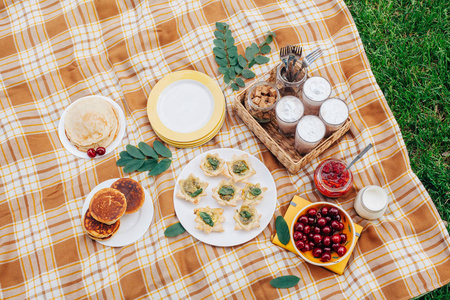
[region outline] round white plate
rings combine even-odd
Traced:
[[[106,151],[105,155],[101,156],[97,156],[94,158],[101,158],[112,152],[120,143],[123,138],[125,131],[126,126],[125,117],[124,113],[120,106],[112,100],[106,97],[99,95],[93,95],[80,98],[69,105],[65,110],[61,116],[60,121],[58,127],[58,132],[60,140],[65,148],[72,154],[78,157],[87,159],[91,159],[87,154],[87,153],[79,150],[69,141],[65,133],[64,124],[65,116],[68,109],[77,101],[81,99],[96,97],[101,98],[107,101],[112,105],[116,112],[118,117],[119,125],[119,131],[116,137],[108,147],[106,147]]]
[[[182,133],[189,133],[194,132],[204,127],[208,122],[212,115],[214,107],[214,99],[212,94],[208,88],[200,82],[189,79],[185,79],[172,83],[166,87],[160,95],[157,104],[157,112],[162,123],[171,130]]]
[[[140,210],[135,213],[123,215],[120,219],[120,227],[111,239],[104,241],[96,241],[104,245],[114,247],[121,247],[133,243],[145,234],[153,219],[154,211],[152,199],[149,193],[148,193],[144,187],[145,201]],[[87,196],[82,209],[82,220],[87,210],[88,210],[91,199],[95,193],[101,189],[110,187],[118,178],[105,181],[96,186]]]
[[[207,244],[225,247],[238,245],[249,241],[261,233],[269,223],[273,216],[276,207],[277,199],[277,192],[275,183],[270,172],[262,162],[255,157],[243,151],[229,148],[211,150],[196,157],[185,166],[177,179],[174,190],[174,205],[176,214],[180,222],[186,230],[195,238]],[[235,211],[242,205],[243,201],[239,200],[236,207],[219,205],[216,200],[212,197],[212,189],[216,187],[221,180],[231,180],[222,175],[215,177],[207,177],[200,168],[200,161],[209,153],[218,153],[219,156],[226,161],[230,161],[234,155],[248,154],[250,162],[256,171],[256,174],[250,177],[247,181],[251,183],[260,183],[262,187],[267,187],[268,189],[264,194],[264,198],[256,207],[257,211],[262,215],[259,228],[255,228],[249,231],[241,230],[234,230],[235,222],[233,218]],[[194,209],[200,207],[205,207],[207,206],[214,208],[223,208],[225,220],[223,223],[224,232],[212,232],[208,234],[196,228]],[[197,205],[183,199],[176,197],[176,193],[180,187],[179,180],[187,178],[192,173],[201,180],[208,182],[207,192],[207,196],[203,197]],[[238,187],[243,188],[245,183],[235,183]]]

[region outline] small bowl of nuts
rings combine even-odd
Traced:
[[[253,85],[251,89],[247,92],[247,100],[245,103],[245,105],[250,114],[260,123],[267,123],[271,121],[275,116],[275,110],[276,102],[280,99],[280,95],[279,91],[275,85],[269,82],[263,81],[259,81]]]

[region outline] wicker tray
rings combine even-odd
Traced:
[[[271,122],[265,124],[261,124],[257,122],[244,106],[244,102],[246,98],[247,91],[251,88],[252,84],[236,96],[236,100],[233,106],[234,111],[243,121],[247,126],[278,159],[287,169],[292,174],[296,173],[312,160],[316,158],[349,130],[351,123],[350,117],[341,128],[323,140],[319,145],[306,155],[302,156],[294,149],[294,137],[286,137],[279,132],[276,120],[272,120]],[[262,79],[271,82],[275,82],[276,74],[276,67],[275,67],[265,75]]]

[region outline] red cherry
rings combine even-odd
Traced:
[[[296,241],[295,246],[296,244],[297,249],[301,249],[300,250],[304,248],[305,244],[303,241]]]
[[[338,251],[337,250],[340,246],[340,244],[335,244],[335,243],[331,245],[331,247],[334,251]]]
[[[334,220],[331,222],[331,228],[335,230],[339,230],[340,226],[338,221]]]
[[[324,252],[331,252],[331,247],[324,247],[322,248]]]
[[[316,234],[320,234],[321,232],[321,228],[320,228],[316,226],[316,227],[313,228],[313,233]]]
[[[344,256],[347,250],[344,246],[339,246],[336,252],[337,252],[337,253],[340,257]]]
[[[300,222],[306,225],[308,222],[308,217],[306,215],[302,215],[298,220]]]
[[[341,238],[339,234],[335,234],[331,237],[331,240],[335,245],[336,243],[339,244],[341,240]]]
[[[347,235],[343,233],[341,235],[340,233],[341,241],[340,243],[342,244],[346,242],[347,240]]]
[[[321,213],[324,217],[325,216],[328,214],[328,207],[324,206],[323,208],[322,206]]]
[[[319,244],[322,240],[322,236],[319,234],[315,234],[314,233],[313,238],[315,244]]]
[[[342,231],[344,228],[344,224],[341,222],[339,222],[339,229],[337,230]]]
[[[307,251],[311,250],[310,244],[308,243],[306,243],[303,248],[303,251]]]
[[[305,226],[304,227],[304,231],[303,229],[304,234],[309,234],[311,231],[311,226],[307,225]]]
[[[308,235],[308,239],[311,241],[313,241],[313,238],[314,234],[313,233],[309,233]]]
[[[331,244],[331,237],[329,236],[324,236],[322,240],[322,242],[324,245],[325,246],[330,246]]]
[[[316,216],[317,212],[317,209],[313,208],[312,208],[308,210],[307,214],[311,217],[312,217]]]
[[[310,248],[311,249],[312,249],[316,246],[314,242],[312,241],[309,242]]]
[[[304,224],[299,222],[297,222],[294,226],[294,230],[297,231],[298,231],[302,232],[304,228]]]
[[[339,212],[337,208],[335,207],[330,207],[329,211],[328,212],[329,215],[332,216],[336,216]]]
[[[335,220],[340,221],[341,221],[341,217],[340,214],[338,214],[332,218]]]
[[[320,227],[324,227],[326,224],[326,219],[322,217],[321,217],[319,218],[318,218],[317,222],[317,226]]]
[[[316,258],[317,258],[321,257],[323,250],[320,248],[314,248],[312,252],[313,256]]]
[[[327,262],[331,259],[331,255],[330,252],[323,252],[322,256],[321,257],[321,261],[323,262]]]
[[[296,230],[293,234],[294,241],[295,240],[300,240],[302,237],[303,236],[301,232],[297,231]]]
[[[96,155],[96,151],[92,148],[91,148],[87,150],[87,154],[90,158],[94,158]]]
[[[326,216],[325,219],[328,225],[329,224],[330,224],[332,220],[330,216]]]
[[[315,222],[315,218],[313,217],[308,217],[308,223],[309,225],[313,225]]]
[[[326,226],[322,228],[322,234],[327,235],[329,235],[331,232],[331,228],[328,226]]]
[[[103,147],[98,147],[96,150],[96,154],[100,156],[104,155],[106,153],[106,149]]]
[[[303,235],[301,240],[304,242],[308,241],[307,240],[307,236],[305,235]]]

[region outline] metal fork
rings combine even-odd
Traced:
[[[294,81],[296,77],[297,74],[298,76],[298,72],[294,75],[296,76],[292,76],[295,70],[295,66],[298,59],[299,60],[301,58],[302,52],[302,47],[298,45],[297,46],[293,46],[291,47],[291,51],[293,55],[293,61],[291,69],[291,71],[287,73],[289,74],[290,72],[290,81]]]
[[[280,59],[285,65],[286,70],[287,70],[288,64],[288,59],[291,51],[291,47],[290,45],[286,45],[280,49]]]
[[[304,68],[306,68],[310,65],[317,59],[323,55],[322,50],[319,48],[316,49],[305,57],[302,62],[303,69]]]

